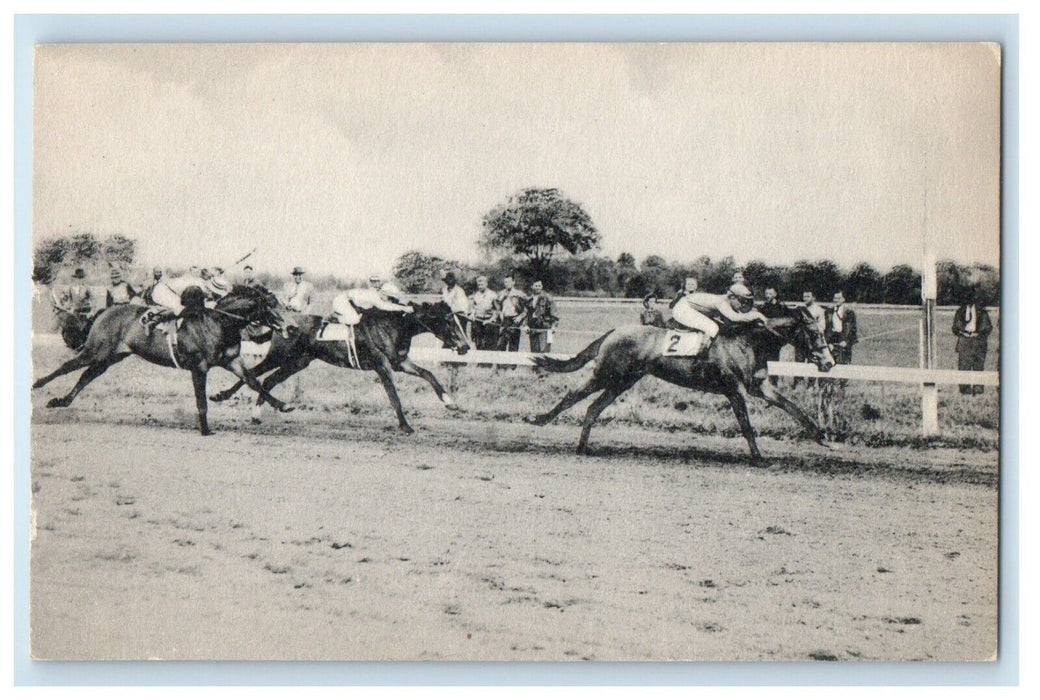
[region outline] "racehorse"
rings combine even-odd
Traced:
[[[553,409],[528,420],[537,425],[546,425],[561,413],[597,391],[603,391],[587,408],[577,452],[586,454],[591,428],[602,411],[640,379],[649,374],[683,387],[725,395],[729,400],[754,459],[761,457],[747,411],[747,397],[755,396],[781,408],[797,420],[814,440],[824,445],[824,435],[815,422],[767,381],[767,361],[778,359],[781,348],[790,343],[810,356],[821,371],[829,371],[835,364],[823,334],[813,317],[804,309],[796,309],[783,316],[767,320],[761,325],[741,328],[734,326],[727,334],[717,337],[704,357],[664,356],[662,348],[671,331],[650,326],[630,326],[614,329],[593,342],[572,359],[560,360],[541,355],[534,358],[536,365],[551,372],[573,372],[595,359],[596,365],[592,378],[580,389],[568,392]]]
[[[274,295],[265,289],[236,285],[229,294],[218,301],[212,310],[201,306],[201,290],[196,287],[185,290],[183,320],[176,334],[177,342],[160,329],[148,331],[140,321],[148,307],[129,305],[114,306],[102,311],[91,327],[85,343],[76,355],[53,372],[35,381],[32,389],[38,389],[58,377],[85,368],[72,390],[63,397],[50,399],[48,407],[67,407],[86,386],[113,365],[134,353],[153,364],[191,370],[201,435],[212,435],[207,419],[206,381],[208,370],[213,367],[224,367],[244,380],[256,391],[264,393],[260,383],[244,365],[239,353],[241,331],[248,325],[265,325],[284,332],[292,325],[282,312]],[[267,394],[268,400],[281,411],[293,410]],[[198,301],[198,306],[189,306],[191,299]]]
[[[431,332],[447,346],[462,354],[469,350],[469,342],[464,329],[448,305],[443,302],[414,304],[412,313],[367,309],[355,328],[357,363],[351,362],[352,350],[346,341],[319,341],[317,337],[324,323],[322,316],[300,314],[294,317],[299,331],[289,339],[274,337],[268,356],[252,370],[258,377],[275,370],[263,380],[263,387],[266,392],[308,366],[315,358],[342,368],[376,371],[398,418],[400,430],[408,434],[414,432],[406,419],[391,373],[398,371],[422,378],[432,386],[440,400],[451,410],[458,410],[455,402],[431,372],[417,365],[408,358],[412,337],[422,333]],[[244,385],[240,381],[228,389],[212,396],[213,401],[225,401]],[[267,396],[259,395],[256,406],[262,405]]]

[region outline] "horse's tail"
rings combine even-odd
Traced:
[[[555,359],[543,354],[535,355],[532,359],[537,367],[556,373],[573,372],[586,365],[598,355],[601,346],[606,339],[614,331],[611,330],[591,343],[574,357],[566,360]]]

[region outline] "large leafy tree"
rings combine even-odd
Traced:
[[[600,241],[600,234],[589,216],[579,204],[567,198],[556,188],[526,188],[489,212],[484,216],[480,245],[487,251],[503,251],[519,256],[526,261],[531,273],[536,277],[543,276],[554,257],[562,251],[574,255],[596,248]]]
[[[400,283],[402,290],[408,293],[421,293],[435,290],[437,275],[446,265],[446,261],[440,257],[428,255],[418,251],[409,251],[400,256],[394,264],[392,273],[394,278]]]

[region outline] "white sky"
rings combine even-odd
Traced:
[[[845,266],[864,259],[884,269],[898,262],[920,265],[924,236],[931,236],[939,258],[999,263],[999,57],[994,47],[980,44],[640,44],[198,45],[48,46],[36,55],[34,236],[79,230],[134,235],[149,265],[226,264],[256,245],[255,267],[283,273],[293,264],[350,277],[388,269],[409,248],[474,261],[482,214],[524,186],[558,187],[584,205],[603,235],[603,254],[660,255],[685,262],[704,255],[787,264],[801,258],[830,258]]]

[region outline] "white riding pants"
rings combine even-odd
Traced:
[[[335,297],[332,303],[333,313],[333,321],[347,325],[355,325],[361,320],[361,316],[355,308],[348,294],[343,292]]]
[[[690,305],[681,302],[674,307],[672,315],[674,319],[683,325],[705,333],[710,338],[715,338],[719,332],[719,328],[718,324]]]
[[[175,292],[167,285],[161,283],[156,285],[152,292],[152,299],[155,304],[166,307],[173,310],[179,315],[183,309],[179,295]]]

